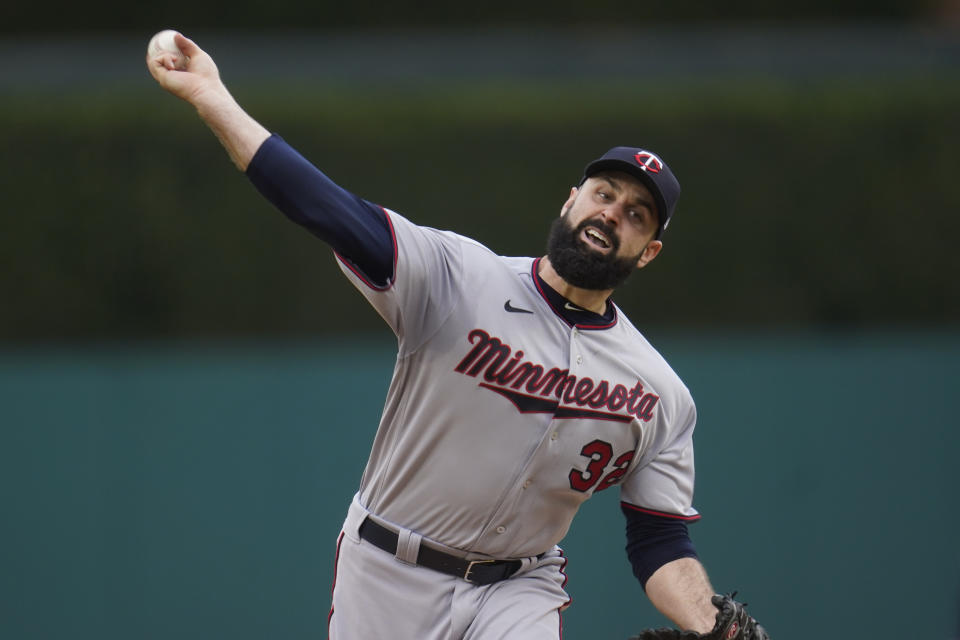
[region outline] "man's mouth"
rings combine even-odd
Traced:
[[[612,246],[612,241],[603,233],[594,227],[588,226],[581,232],[581,236],[585,243],[595,247],[604,252],[608,251]]]

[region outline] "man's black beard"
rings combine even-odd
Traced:
[[[568,224],[565,215],[554,220],[548,238],[548,257],[553,268],[567,283],[580,288],[592,290],[603,290],[614,289],[624,282],[635,269],[641,254],[631,258],[617,258],[616,254],[620,244],[612,228],[598,220],[584,220],[574,229]],[[589,249],[579,237],[581,231],[590,225],[602,232],[612,243],[611,251],[605,254]]]

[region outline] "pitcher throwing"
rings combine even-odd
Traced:
[[[561,541],[580,505],[596,492],[617,486],[627,526],[627,557],[652,603],[690,637],[767,638],[738,602],[716,596],[688,534],[687,524],[700,518],[693,506],[695,405],[684,383],[610,298],[615,288],[658,256],[681,189],[662,156],[638,147],[615,147],[588,164],[559,206],[550,229],[545,257],[504,257],[457,233],[426,228],[341,188],[241,109],[221,82],[214,60],[190,40],[177,33],[175,43],[188,60],[183,70],[168,53],[147,57],[148,68],[161,87],[191,104],[219,139],[236,165],[270,203],[332,247],[342,270],[398,337],[398,357],[382,416],[358,491],[349,507],[338,543],[329,633],[334,640],[408,639],[413,640],[492,639],[559,640],[562,611],[568,606]],[[717,613],[733,607],[733,618]]]

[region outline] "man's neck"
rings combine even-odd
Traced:
[[[580,288],[570,284],[557,273],[550,262],[548,257],[544,256],[539,262],[539,275],[548,285],[569,301],[582,308],[601,315],[605,313],[607,306],[607,301],[614,290],[592,290]]]

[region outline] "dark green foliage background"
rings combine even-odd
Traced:
[[[423,223],[473,236],[502,254],[541,254],[545,231],[586,162],[615,144],[639,144],[655,149],[670,162],[685,189],[662,255],[615,296],[619,303],[646,326],[952,326],[960,319],[955,238],[960,237],[960,192],[955,151],[960,145],[960,89],[945,77],[777,82],[768,78],[659,84],[653,89],[611,82],[598,94],[588,82],[556,83],[485,82],[404,87],[322,87],[287,83],[231,85],[248,110],[347,188]],[[141,89],[8,96],[2,105],[0,180],[6,211],[0,251],[6,266],[0,273],[5,312],[0,317],[0,341],[305,334],[381,328],[380,320],[344,282],[327,247],[273,211],[232,164],[190,108],[146,85]]]

